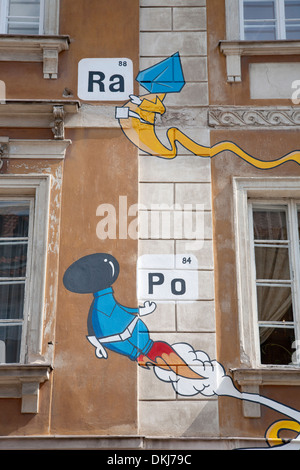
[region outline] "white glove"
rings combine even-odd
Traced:
[[[139,307],[139,316],[142,316],[150,314],[154,312],[156,308],[156,306],[155,302],[151,302],[148,301],[144,302],[144,307]]]
[[[142,101],[138,96],[134,95],[129,95],[129,97],[132,103],[138,105],[139,105],[143,102]]]
[[[102,344],[101,344],[95,336],[87,336],[88,341],[96,348],[95,351],[96,357],[99,358],[105,358],[105,360],[108,356],[106,351]]]

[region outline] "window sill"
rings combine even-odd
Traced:
[[[232,369],[231,371],[234,381],[241,387],[241,391],[249,393],[259,394],[259,387],[267,385],[282,386],[300,386],[300,368],[278,367],[274,366],[274,367],[258,369]],[[260,404],[244,401],[243,402],[243,412],[245,417],[254,418],[261,418],[261,408]]]
[[[49,364],[43,364],[40,363],[36,364],[0,364],[0,398],[21,398],[22,400],[21,413],[38,413],[39,397],[39,389],[40,385],[49,379],[52,368]]]
[[[58,57],[59,53],[69,49],[70,40],[68,36],[52,36],[34,35],[30,36],[22,35],[14,35],[0,34],[0,61],[43,62],[43,74],[45,79],[57,79],[58,73]]]
[[[272,56],[276,55],[276,56],[299,55],[300,41],[296,40],[291,41],[287,40],[265,41],[229,41],[220,41],[219,45],[222,53],[226,56],[227,78],[227,82],[241,82],[242,79],[241,74],[241,56],[265,56],[267,55]]]

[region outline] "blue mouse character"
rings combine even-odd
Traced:
[[[66,271],[63,278],[64,285],[69,291],[82,294],[92,293],[94,297],[88,316],[88,332],[87,339],[95,348],[96,358],[108,358],[107,349],[128,357],[130,359],[137,362],[139,366],[147,368],[151,365],[173,371],[179,375],[190,378],[202,378],[188,366],[186,362],[178,355],[172,346],[163,341],[152,341],[147,327],[140,317],[153,313],[156,308],[156,303],[146,301],[143,307],[135,308],[126,307],[116,301],[112,286],[119,274],[119,263],[112,255],[105,253],[96,253],[81,258],[73,263]]]
[[[112,286],[118,277],[119,273],[119,263],[112,255],[105,253],[96,253],[79,259],[70,266],[65,273],[63,280],[65,287],[70,291],[83,294],[92,293],[94,297],[88,317],[88,334],[87,338],[94,347],[97,358],[107,358],[107,349],[126,356],[135,361],[141,355],[146,355],[151,348],[153,343],[149,336],[149,332],[146,326],[140,317],[151,313],[155,310],[156,306],[155,302],[145,302],[143,307],[135,308],[126,307],[117,302],[115,298]]]

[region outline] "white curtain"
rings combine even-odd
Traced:
[[[290,281],[289,252],[287,245],[284,247],[266,247],[256,246],[255,250],[256,278],[265,281],[270,280],[279,282],[276,286],[257,286],[257,299],[258,315],[259,321],[280,321],[284,318],[291,307],[292,303],[291,288],[289,285],[278,286],[282,280]],[[259,240],[271,241],[278,240],[278,241],[287,240],[286,229],[286,219],[285,212],[279,211],[272,211],[268,212],[256,212],[254,216],[254,237]],[[260,335],[261,344],[267,339],[272,332],[274,328],[261,328]]]

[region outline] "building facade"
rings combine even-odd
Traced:
[[[299,141],[300,109],[300,2],[296,0],[113,0],[109,3],[102,0],[33,0],[29,2],[2,0],[0,4],[0,142],[1,146],[0,193],[0,308],[0,449],[213,449],[297,447],[300,429],[299,366],[300,271],[299,267],[300,161]]]

